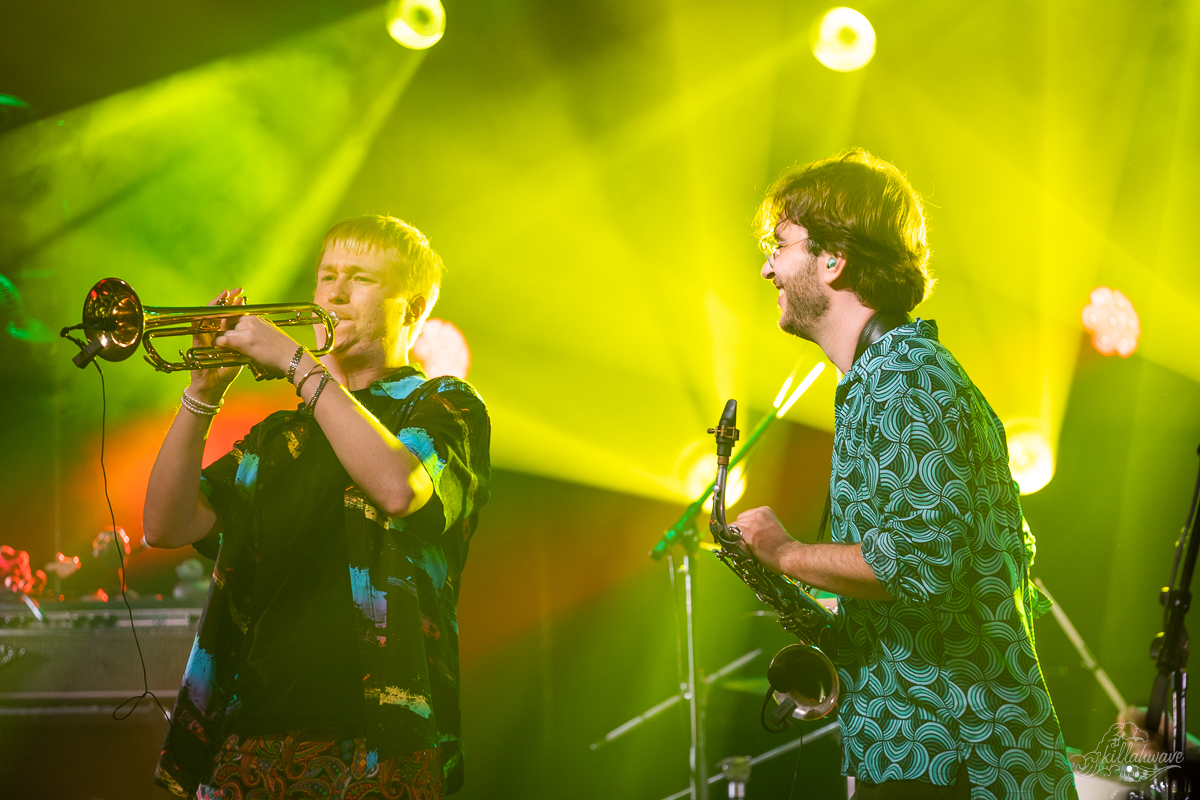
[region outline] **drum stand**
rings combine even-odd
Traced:
[[[1186,723],[1187,663],[1189,644],[1185,621],[1192,597],[1190,589],[1200,546],[1200,539],[1197,535],[1197,499],[1200,495],[1200,476],[1199,474],[1187,521],[1178,544],[1170,582],[1160,596],[1160,602],[1166,607],[1163,632],[1157,635],[1151,645],[1151,656],[1156,660],[1158,672],[1154,682],[1146,718],[1147,731],[1153,735],[1161,732],[1164,748],[1182,768],[1186,755]],[[1192,797],[1186,768],[1166,770],[1161,789],[1165,800],[1188,800]],[[1178,584],[1175,580],[1185,545],[1186,551]],[[1163,725],[1164,711],[1170,714],[1170,724]]]

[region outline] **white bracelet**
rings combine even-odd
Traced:
[[[183,406],[193,413],[202,416],[215,416],[223,405],[225,401],[222,399],[215,405],[202,402],[190,396],[185,389],[180,400]]]

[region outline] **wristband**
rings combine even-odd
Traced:
[[[224,403],[223,399],[214,405],[202,402],[190,396],[185,389],[181,397],[181,402],[183,406],[193,413],[200,416],[215,416]]]
[[[319,370],[325,372],[323,373],[328,374],[328,369],[319,363],[304,374],[296,385],[296,393],[298,397],[300,397],[302,387],[308,378]]]
[[[306,350],[303,346],[298,346],[292,358],[286,373],[287,381],[293,382],[298,365],[302,357]]]
[[[313,394],[305,407],[305,412],[312,414],[319,397],[330,377],[329,371],[325,371]]]

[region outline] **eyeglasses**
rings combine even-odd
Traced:
[[[760,238],[759,243],[759,249],[766,258],[768,262],[773,262],[774,257],[783,249],[791,245],[808,240],[812,246],[816,246],[814,242],[807,236],[789,240],[777,240],[773,232],[767,234]]]

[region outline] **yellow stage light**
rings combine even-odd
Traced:
[[[703,454],[697,458],[689,469],[685,478],[686,491],[691,498],[696,498],[712,483],[716,475],[717,464],[715,452]],[[731,508],[740,500],[746,490],[746,480],[742,465],[737,465],[730,470],[726,482],[726,509]],[[703,509],[710,513],[712,506],[711,496],[704,504]]]
[[[445,10],[440,0],[394,0],[388,6],[388,31],[392,38],[405,47],[416,50],[422,50],[431,47],[441,39],[445,30]]]
[[[866,65],[875,54],[876,40],[875,31],[866,17],[856,10],[846,7],[837,7],[828,11],[819,21],[813,46],[814,56],[824,65],[833,70],[845,72],[856,70]]]
[[[1019,487],[1020,495],[1027,495],[1038,491],[1047,485],[1053,477],[1055,466],[1053,453],[1045,427],[1039,420],[1028,418],[1016,418],[1008,421],[1004,424],[1008,442],[1010,470]]]
[[[782,418],[816,380],[824,370],[825,362],[818,362],[811,369],[799,386],[784,401],[784,398],[792,384],[795,371],[786,380],[775,399],[774,404],[777,409],[776,418]]]

